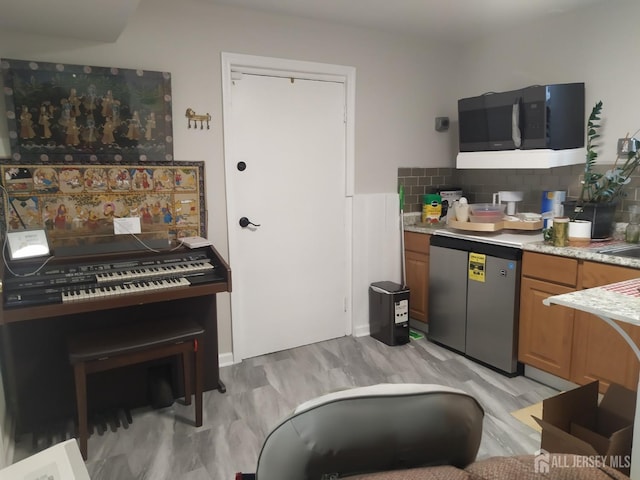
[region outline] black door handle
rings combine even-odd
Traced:
[[[244,228],[250,225],[257,227],[261,226],[252,222],[246,217],[241,217],[239,221],[239,225],[243,228]]]

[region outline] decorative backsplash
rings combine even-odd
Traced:
[[[524,200],[518,203],[518,212],[540,212],[542,192],[549,190],[566,190],[569,198],[579,196],[584,165],[575,165],[549,169],[466,169],[444,168],[398,168],[398,186],[405,185],[405,212],[420,212],[422,207],[422,196],[444,186],[461,188],[471,203],[491,203],[493,193],[500,191],[524,191]],[[636,204],[640,205],[640,176],[631,177],[631,183],[626,187],[627,196],[619,202],[616,221],[628,222],[628,205]]]

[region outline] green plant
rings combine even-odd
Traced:
[[[640,156],[638,152],[629,151],[624,163],[620,164],[621,158],[619,154],[612,168],[603,173],[596,172],[595,168],[598,155],[596,150],[599,146],[593,142],[600,137],[599,132],[601,127],[599,123],[602,106],[602,101],[598,101],[593,108],[589,117],[587,125],[587,131],[586,158],[581,192],[577,205],[583,205],[587,203],[605,203],[614,201],[619,197],[625,196],[624,188],[631,180],[631,176],[640,164]]]

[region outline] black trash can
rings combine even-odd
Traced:
[[[408,287],[389,281],[373,282],[369,288],[369,317],[370,335],[380,341],[391,346],[409,343],[409,305],[410,293]]]

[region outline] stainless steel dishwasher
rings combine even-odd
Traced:
[[[429,294],[429,340],[450,348],[508,375],[517,375],[521,371],[517,358],[520,275],[522,253],[521,249],[442,236],[432,235],[430,243]]]

